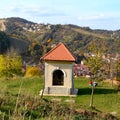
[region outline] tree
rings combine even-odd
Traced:
[[[0,32],[0,54],[3,54],[5,51],[6,53],[6,51],[9,47],[10,45],[8,37],[4,32]]]
[[[36,42],[32,42],[30,46],[29,44],[28,52],[29,50],[30,56],[36,61],[37,59],[38,61],[41,56],[42,56],[43,50],[43,49],[42,45]]]
[[[100,42],[102,43],[96,44],[99,42],[93,41],[92,41],[89,47],[89,55],[86,59],[86,62],[85,62],[88,67],[90,68],[91,76],[92,83],[96,82],[95,81],[99,79],[99,74],[104,63],[102,57],[104,54],[105,46],[103,44],[105,43]],[[93,83],[92,85],[92,90],[90,102],[90,107],[93,107],[93,102],[94,88],[95,87]]]
[[[120,61],[118,59],[115,64],[116,69],[115,67],[116,73],[116,80],[120,81]]]
[[[22,60],[20,56],[13,57],[6,55],[7,56],[0,55],[0,77],[6,77],[4,78],[13,77],[15,75],[20,75],[21,73]]]
[[[39,43],[35,41],[32,42],[29,46],[28,51],[30,55],[35,61],[39,61],[40,57],[41,57],[48,52],[51,48],[49,45],[52,41],[52,38],[48,38],[48,40],[44,42],[40,43]]]

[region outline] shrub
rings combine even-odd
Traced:
[[[26,73],[26,75],[24,76],[29,77],[40,76],[40,71],[38,67],[32,66],[34,67],[28,67]]]
[[[5,55],[0,55],[0,77],[12,77],[17,75],[21,75],[21,70],[22,62],[22,58],[19,56],[12,57],[8,55],[4,56]]]

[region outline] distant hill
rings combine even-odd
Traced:
[[[87,48],[91,42],[91,41],[95,40],[99,43],[101,41],[105,40],[105,42],[107,46],[107,52],[110,53],[120,53],[120,30],[116,31],[100,30],[93,30],[88,27],[82,27],[74,25],[69,24],[67,25],[63,25],[57,24],[59,25],[44,24],[40,24],[25,20],[25,19],[20,18],[16,18],[12,17],[13,18],[0,19],[0,31],[4,31],[9,37],[10,43],[10,47],[16,49],[16,51],[19,51],[19,53],[26,53],[26,50],[27,52],[29,46],[34,42],[35,42],[42,45],[44,43],[50,38],[52,38],[52,42],[50,44],[51,46],[60,42],[61,42],[65,43],[74,54],[79,55],[82,53],[87,52]]]

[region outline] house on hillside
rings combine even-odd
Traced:
[[[74,76],[76,77],[81,76],[85,76],[90,75],[90,71],[88,67],[86,65],[82,64],[75,64],[74,67]]]
[[[41,58],[45,63],[45,76],[44,85],[44,89],[43,91],[44,95],[57,95],[61,96],[74,95],[78,92],[77,91],[74,87],[73,74],[73,68],[75,60],[74,56],[71,53],[68,49],[63,43],[60,43],[56,46]]]

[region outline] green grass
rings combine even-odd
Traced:
[[[94,95],[94,104],[95,108],[99,111],[108,112],[116,112],[119,117],[120,115],[120,95],[118,91],[108,83],[101,83],[103,82],[99,83],[99,86],[95,88]],[[86,108],[86,109],[89,108],[90,98],[91,92],[91,88],[88,84],[88,80],[83,80],[77,79],[79,80],[75,80],[75,86],[79,89],[78,96],[76,98],[76,105],[79,106],[80,104]]]
[[[10,97],[11,100],[15,102],[16,102],[19,93],[25,97],[29,96],[34,97],[40,98],[39,93],[39,92],[43,87],[43,77],[39,78],[40,77],[36,77],[32,78],[19,78],[11,80],[0,80],[0,97],[5,96],[6,94],[5,100],[6,98],[6,97]],[[94,101],[95,111],[108,113],[115,112],[116,112],[116,116],[120,117],[120,93],[108,83],[106,83],[100,82],[98,86],[98,87],[95,88],[94,97]],[[89,80],[85,78],[75,78],[74,80],[75,86],[78,90],[78,95],[75,97],[55,97],[57,98],[61,98],[61,100],[64,104],[68,105],[77,109],[83,109],[90,110],[89,106],[91,94],[91,88],[88,84]],[[8,113],[7,109],[11,109],[12,110],[14,109],[15,105],[14,103],[14,107],[10,108],[9,108],[10,106],[6,106],[1,109],[5,109]],[[75,100],[75,103],[66,103],[65,100],[67,100],[70,99]],[[44,98],[51,99],[56,98],[54,97],[46,97]],[[13,103],[11,101],[11,105],[11,107]],[[7,102],[6,100],[5,102]]]

